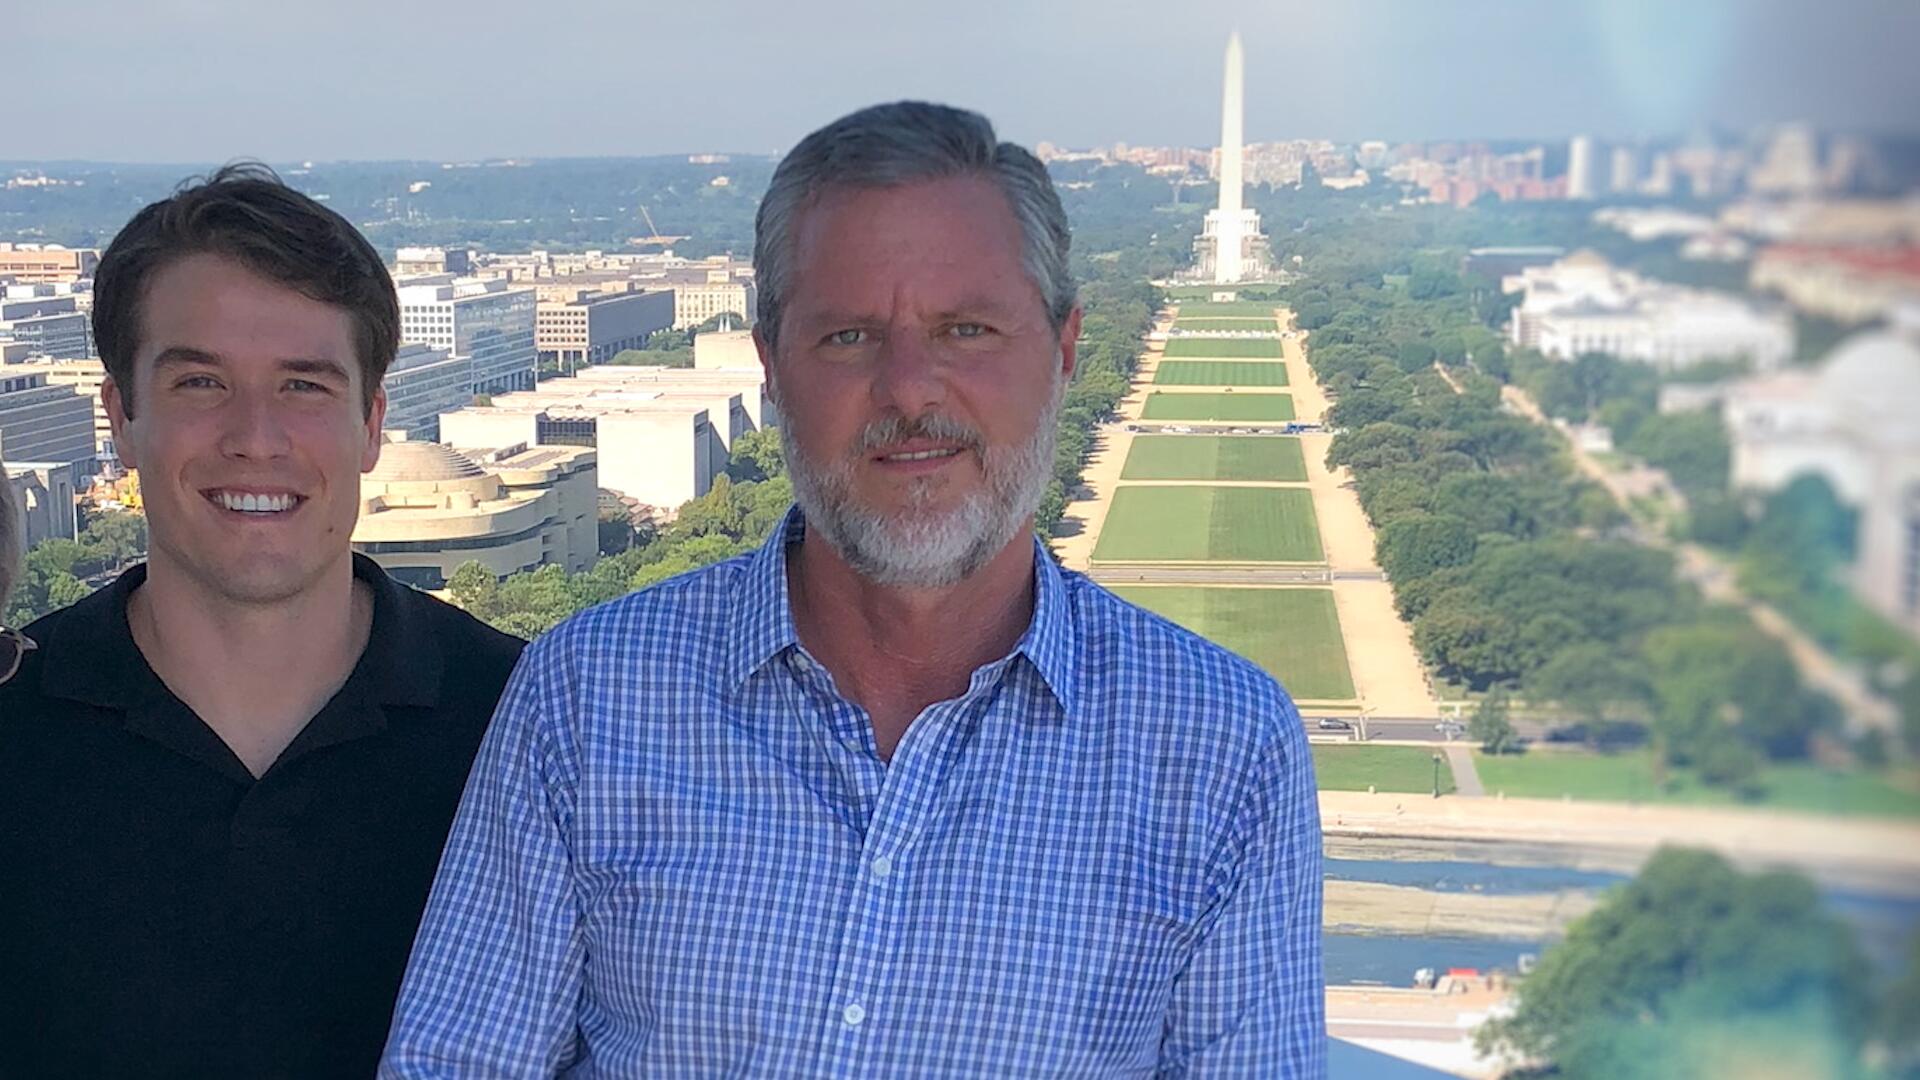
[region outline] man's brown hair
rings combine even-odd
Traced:
[[[127,414],[133,416],[134,359],[139,348],[145,296],[155,275],[178,259],[197,254],[218,254],[312,299],[345,309],[352,317],[356,353],[362,373],[363,409],[370,415],[375,394],[399,347],[400,313],[393,282],[378,253],[348,221],[314,199],[290,188],[264,164],[248,162],[227,165],[209,177],[185,182],[173,195],[145,207],[122,229],[103,254],[95,276],[93,323],[96,345],[107,372],[118,383]]]

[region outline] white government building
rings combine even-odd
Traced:
[[[489,406],[471,406],[441,414],[440,441],[459,447],[542,446],[586,446],[598,449],[599,486],[671,514],[684,502],[705,494],[726,465],[733,440],[745,432],[778,422],[763,392],[763,374],[752,358],[750,335],[738,331],[732,335],[703,335],[696,340],[696,363],[703,357],[710,366],[681,369],[617,366],[592,366],[571,377],[549,379],[533,390],[495,396]],[[720,338],[703,349],[706,337]]]
[[[1584,353],[1597,352],[1651,365],[1663,371],[1685,368],[1707,360],[1746,359],[1758,370],[1772,370],[1792,357],[1795,341],[1794,323],[1785,310],[1764,310],[1736,296],[1653,281],[1616,268],[1595,252],[1582,250],[1545,267],[1529,267],[1501,282],[1504,293],[1523,293],[1522,303],[1512,311],[1510,341],[1558,359],[1571,360]]]
[[[1742,380],[1727,389],[1722,402],[1733,448],[1731,483],[1736,490],[1772,491],[1809,472],[1825,477],[1839,496],[1860,512],[1853,586],[1862,600],[1910,632],[1920,634],[1920,407],[1920,310],[1907,309],[1889,329],[1866,330],[1843,341],[1817,369],[1795,368]]]

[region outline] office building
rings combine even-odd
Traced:
[[[395,280],[420,276],[454,275],[461,276],[470,273],[472,268],[471,253],[465,249],[450,250],[439,247],[410,246],[397,248],[393,274]]]
[[[474,366],[471,357],[451,355],[444,350],[417,343],[401,345],[382,382],[387,394],[387,410],[383,426],[387,431],[404,433],[408,439],[431,441],[437,439],[439,415],[472,403],[474,396]]]
[[[1566,189],[1566,198],[1572,200],[1592,200],[1596,194],[1595,176],[1596,166],[1594,141],[1590,136],[1580,135],[1570,141]]]
[[[757,288],[753,281],[724,277],[719,280],[692,282],[675,282],[670,285],[674,299],[674,329],[681,330],[696,327],[720,315],[729,313],[742,317],[741,325],[750,325],[755,315],[757,300]]]
[[[532,388],[536,380],[536,297],[533,289],[511,287],[506,281],[442,276],[404,281],[398,287],[402,321],[401,341],[429,346],[471,360],[475,393],[493,393]]]
[[[0,367],[0,456],[10,461],[83,465],[83,471],[90,470],[96,453],[92,403],[71,385],[53,385],[36,364],[13,364]]]
[[[15,285],[6,287],[0,298],[0,338],[26,343],[36,355],[65,359],[83,358],[92,354],[90,317],[80,307],[79,298],[70,291],[47,285]]]
[[[1819,164],[1816,139],[1811,129],[1803,125],[1785,125],[1777,130],[1768,144],[1764,157],[1747,172],[1747,184],[1752,191],[1765,194],[1802,196],[1814,193],[1822,186],[1823,174]]]
[[[0,242],[0,280],[28,284],[46,282],[73,282],[93,277],[99,261],[100,250],[89,248],[66,248],[58,245]]]
[[[1920,306],[1920,247],[1868,247],[1784,244],[1767,247],[1751,262],[1749,284],[1756,289],[1776,292],[1799,310],[1847,324],[1888,317],[1902,307]]]
[[[384,445],[376,468],[361,478],[361,507],[352,540],[355,549],[373,558],[398,580],[418,588],[439,590],[462,564],[476,560],[498,579],[551,564],[575,573],[589,568],[597,556],[597,491],[595,451],[576,447],[529,448],[522,445],[464,453],[438,443],[399,441]]]
[[[1611,152],[1609,178],[1609,191],[1614,194],[1633,194],[1636,190],[1639,180],[1639,169],[1637,157],[1633,149],[1626,146],[1615,146]]]
[[[97,358],[58,361],[38,360],[32,363],[29,370],[44,374],[49,385],[71,387],[91,403],[96,456],[104,467],[116,468],[118,461],[111,424],[101,396],[101,387],[106,376],[105,364]]]
[[[758,351],[751,330],[711,331],[696,335],[693,342],[694,352],[694,369],[699,370],[738,370],[762,372]]]
[[[670,516],[683,503],[706,493],[725,466],[734,437],[777,421],[763,394],[759,369],[692,370],[620,366],[586,368],[574,377],[547,380],[537,390],[494,397],[491,405],[468,407],[441,416],[441,441],[455,446],[550,445],[595,446],[599,451],[601,486]]]
[[[537,305],[536,342],[541,362],[557,364],[566,372],[585,365],[605,363],[624,350],[641,348],[653,333],[670,328],[675,321],[676,307],[673,294],[668,291],[597,292],[575,288],[567,299],[555,301],[543,299]]]

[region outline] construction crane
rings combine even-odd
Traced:
[[[639,207],[649,231],[649,235],[629,238],[629,243],[635,245],[658,245],[664,247],[670,247],[675,242],[692,238],[687,236],[662,235],[644,204]]]

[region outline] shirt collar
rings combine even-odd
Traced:
[[[737,584],[726,685],[733,692],[767,662],[798,644],[788,585],[787,549],[805,536],[805,518],[796,505],[770,533],[768,539],[748,560],[743,578]],[[1032,619],[1013,651],[1025,656],[1048,686],[1066,715],[1072,714],[1076,698],[1079,649],[1065,574],[1038,536],[1033,538],[1035,604]]]
[[[128,598],[146,581],[147,567],[142,564],[129,568],[111,584],[59,614],[51,640],[42,639],[41,691],[49,696],[123,710],[171,696],[136,646],[127,617]],[[431,706],[438,701],[445,659],[437,639],[421,621],[421,599],[387,575],[371,558],[353,554],[353,577],[370,585],[375,603],[369,641],[348,682],[364,689],[372,701],[402,705]]]

